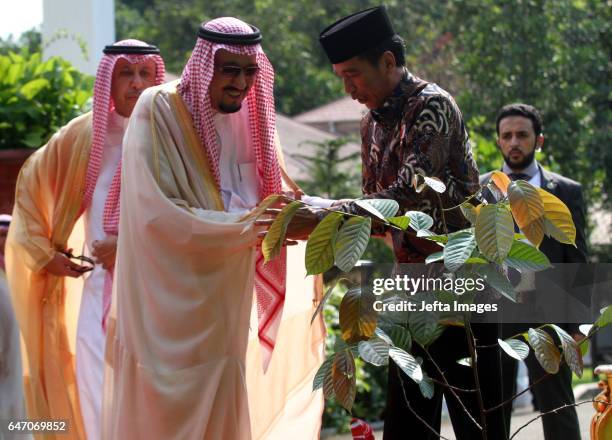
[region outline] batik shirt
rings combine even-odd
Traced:
[[[404,75],[392,94],[379,109],[370,111],[363,119],[361,125],[362,149],[362,191],[365,198],[393,199],[400,204],[399,216],[409,211],[421,211],[431,216],[435,222],[430,229],[438,234],[446,232],[441,208],[448,208],[458,205],[478,189],[478,170],[472,154],[467,131],[460,111],[451,95],[436,85],[419,79],[405,70]],[[425,256],[431,252],[431,245],[424,248],[401,232],[393,230],[394,253],[398,262],[414,262],[423,261]],[[427,187],[418,194],[413,185],[413,179],[416,174],[439,178],[446,186],[446,191],[440,195]],[[444,217],[449,232],[469,226],[459,209],[444,212]]]

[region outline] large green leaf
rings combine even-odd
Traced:
[[[328,357],[321,365],[317,371],[314,378],[313,383],[313,392],[320,388],[324,386],[325,379],[331,371],[331,367],[335,356],[335,354]]]
[[[409,314],[409,326],[410,332],[415,341],[421,345],[426,346],[432,343],[436,336],[436,332],[438,331],[438,323],[439,317],[438,313],[431,311],[416,311]]]
[[[339,316],[340,326],[342,333],[342,339],[347,342],[351,343],[370,339],[374,334],[377,322],[377,314],[373,307],[374,300],[374,296],[368,293],[364,293],[359,289],[351,289],[343,297],[340,305]]]
[[[389,344],[382,339],[376,337],[366,341],[360,341],[358,345],[359,353],[360,357],[365,361],[376,366],[388,365],[389,349]]]
[[[431,216],[422,212],[418,211],[409,211],[404,215],[410,219],[410,223],[409,226],[416,231],[432,228],[430,227],[433,226],[433,220]]]
[[[412,346],[412,338],[410,333],[405,327],[398,325],[391,324],[389,325],[386,324],[382,326],[382,329],[387,336],[391,339],[393,345],[406,351],[410,351]]]
[[[514,226],[511,214],[505,204],[498,203],[484,206],[481,209],[475,225],[475,235],[479,250],[484,255],[490,260],[497,262],[501,262],[506,257],[512,246],[512,240],[514,233]]]
[[[305,263],[308,275],[323,273],[332,267],[334,263],[334,248],[339,226],[343,219],[342,213],[332,212],[325,217],[317,226],[310,236],[307,242],[305,257]]]
[[[461,231],[449,235],[449,239],[443,251],[444,259],[444,264],[447,269],[453,272],[460,268],[471,255],[476,246],[476,240],[474,234],[468,231]]]
[[[298,201],[294,201],[285,206],[276,217],[267,232],[262,243],[262,253],[266,262],[271,260],[280,255],[283,245],[288,225],[295,214],[302,204]]]
[[[371,218],[351,217],[340,228],[336,239],[335,252],[335,265],[341,270],[345,272],[349,272],[361,257],[367,246],[369,241],[371,228]]]
[[[420,365],[417,361],[412,355],[401,349],[396,347],[389,347],[389,356],[397,365],[399,367],[414,381],[418,384],[423,380],[423,372]]]
[[[536,188],[527,182],[522,180],[518,180],[511,183],[508,187],[508,198],[513,216],[517,224],[527,239],[537,247],[541,244],[544,234],[544,205],[541,197]]]
[[[580,348],[574,338],[567,333],[567,332],[556,325],[552,324],[548,325],[553,328],[557,334],[561,342],[563,351],[563,355],[567,364],[570,368],[578,377],[582,377],[584,365]]]
[[[357,199],[354,203],[381,220],[385,220],[386,217],[393,217],[397,212],[399,208],[399,204],[395,200],[389,199]]]
[[[549,373],[554,374],[558,373],[561,355],[552,338],[545,330],[530,328],[528,331],[528,342],[534,350],[536,358],[544,370]]]
[[[503,350],[510,356],[518,360],[522,360],[526,359],[529,354],[530,350],[528,345],[522,341],[517,339],[511,338],[504,340],[498,339],[498,343]]]
[[[335,354],[331,370],[333,382],[333,390],[337,400],[346,410],[350,412],[352,408],[356,394],[356,383],[355,364],[353,355],[350,350],[344,350]]]
[[[478,266],[475,271],[482,276],[486,283],[500,293],[516,303],[516,293],[514,288],[505,275],[499,272],[494,265],[488,264],[486,265]]]
[[[365,202],[374,208],[385,217],[392,217],[396,215],[399,210],[399,206],[398,202],[392,199],[361,199]]]
[[[521,271],[540,271],[551,267],[550,261],[548,259],[545,254],[533,246],[520,241],[513,241],[512,246],[504,262],[509,266]]]

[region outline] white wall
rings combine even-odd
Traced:
[[[105,45],[112,44],[115,40],[114,7],[114,0],[43,0],[43,23],[42,27],[43,45],[43,54],[45,58],[52,56],[60,56],[68,60],[78,69],[86,73],[94,75]],[[80,46],[81,41],[87,49],[88,60],[86,59]]]

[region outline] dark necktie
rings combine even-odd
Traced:
[[[508,174],[509,178],[513,181],[520,180],[524,180],[526,181],[530,179],[530,176],[526,175],[528,174],[520,173],[512,173]]]

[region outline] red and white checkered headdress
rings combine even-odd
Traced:
[[[156,54],[139,54],[120,53],[116,54],[105,54],[99,64],[94,84],[92,134],[92,144],[86,177],[85,190],[81,210],[85,209],[90,205],[100,170],[102,159],[102,154],[107,132],[109,113],[113,111],[115,106],[111,96],[112,75],[117,60],[124,59],[133,64],[154,60],[156,65],[156,76],[155,81],[156,85],[163,83],[165,75],[165,66],[162,58]],[[114,193],[113,188],[120,182],[119,177],[116,172],[105,206],[105,230],[110,233],[115,233],[118,226],[118,204],[118,187]],[[128,39],[117,42],[113,46],[150,48],[151,46],[144,42],[132,39]]]
[[[209,92],[209,87],[214,74],[214,61],[216,53],[220,48],[239,55],[255,55],[260,69],[252,87],[246,98],[249,112],[249,125],[257,166],[261,199],[273,194],[279,194],[282,189],[280,167],[275,144],[275,111],[273,91],[274,71],[259,42],[260,35],[257,29],[238,19],[231,17],[222,17],[202,24],[198,40],[190,58],[183,71],[178,88],[178,91],[191,113],[194,125],[207,155],[218,187],[220,187],[219,152],[213,118],[213,109]],[[265,264],[260,250],[257,255],[255,284],[257,300],[258,318],[258,335],[263,352],[264,368],[267,368],[274,346],[284,304],[286,280],[286,255],[284,250],[281,257]]]
[[[219,170],[219,152],[213,119],[213,111],[209,91],[209,87],[214,74],[214,61],[217,50],[224,49],[235,54],[256,56],[260,70],[246,99],[249,112],[249,120],[257,165],[262,198],[281,191],[281,179],[275,145],[275,112],[273,91],[274,71],[260,44],[234,44],[210,41],[199,37],[189,60],[182,73],[178,91],[192,114],[194,125],[209,158],[214,176],[218,185],[220,181]],[[238,19],[231,17],[221,17],[203,24],[203,28],[217,33],[235,35],[247,35],[253,33],[253,27]]]

